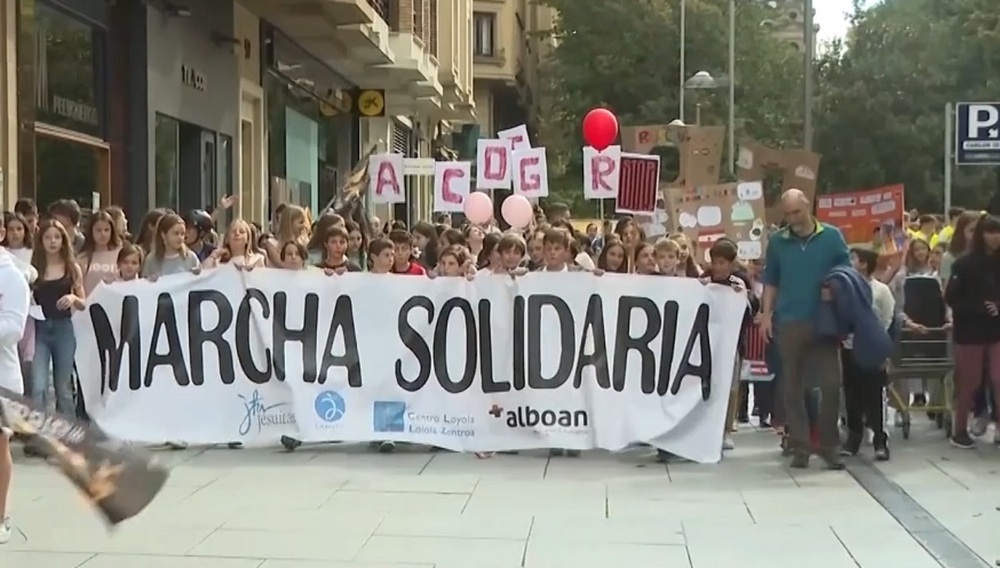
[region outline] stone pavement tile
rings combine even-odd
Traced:
[[[578,517],[605,518],[607,509],[606,485],[597,482],[549,481],[530,482],[485,480],[480,482],[464,510],[465,514],[487,515],[491,514],[528,512],[534,515],[546,515],[558,517]]]
[[[991,563],[1000,559],[1000,540],[997,535],[1000,531],[1000,512],[993,515],[985,515],[969,519],[942,521],[942,525],[976,554]]]
[[[396,493],[471,494],[479,482],[479,478],[473,475],[394,475],[379,475],[375,476],[356,477],[345,484],[341,490],[350,491]]]
[[[504,515],[500,514],[480,515],[471,514],[455,515],[424,514],[414,515],[387,515],[376,528],[375,534],[381,536],[431,537],[452,538],[497,538],[501,539],[526,540],[532,527],[532,517],[530,513]]]
[[[606,568],[610,566],[624,566],[630,568],[686,568],[690,566],[687,550],[683,545],[626,544],[593,542],[562,543],[535,541],[529,541],[524,564],[525,568],[565,568],[569,566],[576,568]]]
[[[738,500],[721,500],[701,502],[674,500],[651,500],[618,498],[610,500],[608,506],[608,516],[612,519],[626,521],[644,521],[662,524],[667,522],[669,527],[677,523],[704,520],[738,526],[748,526],[753,524],[753,519],[748,513],[746,505]]]
[[[241,530],[219,529],[188,550],[187,555],[218,557],[241,558],[317,560],[351,561],[369,538],[370,532],[364,530],[322,534],[313,532],[305,533],[292,529],[286,530],[281,527],[268,525],[260,530]]]
[[[101,522],[94,518],[84,521],[69,526],[51,527],[47,530],[26,531],[27,539],[23,542],[12,542],[4,547],[14,550],[48,552],[109,553],[163,555],[175,554],[188,550],[196,545],[212,532],[210,529],[152,528],[126,523],[112,533],[105,530]]]
[[[546,545],[551,544],[562,544],[571,547],[581,544],[605,543],[610,544],[629,544],[684,545],[684,534],[679,521],[649,522],[649,520],[633,520],[612,518],[608,519],[557,519],[550,517],[539,517],[531,524],[530,542]]]
[[[258,568],[264,560],[259,558],[226,558],[183,556],[178,555],[166,556],[99,554],[79,568]]]
[[[293,531],[305,533],[336,534],[341,531],[372,534],[382,522],[384,513],[353,509],[323,509],[321,510],[278,510],[270,512],[265,515],[238,513],[224,520],[220,528],[224,529],[253,531],[273,527],[283,531]]]
[[[373,536],[356,556],[355,561],[372,563],[379,562],[409,562],[460,565],[464,564],[472,568],[506,568],[519,565],[524,555],[525,541],[509,539],[486,539],[480,538],[466,539],[456,538]]]
[[[349,491],[338,491],[323,503],[319,510],[348,511],[365,511],[369,513],[396,514],[412,514],[417,511],[423,514],[461,514],[471,496],[463,494],[403,493],[392,493]]]
[[[257,568],[440,568],[440,565],[436,566],[434,564],[394,563],[389,564],[385,563],[336,562],[324,561],[288,560],[273,559],[268,559]],[[468,568],[475,568],[473,565]]]
[[[776,491],[746,491],[742,493],[748,511],[757,525],[796,526],[808,526],[812,525],[829,526],[837,522],[848,522],[862,518],[867,523],[883,527],[893,527],[897,525],[895,519],[880,506],[867,492],[856,485],[852,488],[817,488]]]
[[[805,565],[814,568],[857,568],[857,565],[829,527],[768,527],[756,526],[739,528],[703,526],[695,528],[685,524],[688,550],[693,568],[714,568],[738,565],[742,568],[800,568]]]
[[[617,454],[601,451],[585,452],[579,458],[559,457],[549,460],[545,473],[545,480],[601,481],[608,482],[622,480],[655,479],[668,480],[665,466],[655,462],[654,454],[652,450],[642,453],[631,451]]]
[[[328,487],[304,486],[291,483],[260,485],[248,490],[240,490],[223,483],[217,483],[201,489],[181,501],[182,504],[200,507],[226,509],[234,511],[259,511],[317,509],[339,490],[339,485]]]
[[[530,451],[515,455],[498,454],[488,459],[478,459],[468,454],[452,453],[437,453],[421,472],[421,476],[464,475],[468,475],[483,479],[500,480],[539,480],[544,477],[548,461],[547,454],[539,451]]]
[[[872,527],[866,519],[853,523],[839,523],[832,526],[833,532],[861,568],[883,568],[889,566],[904,566],[908,568],[940,568],[939,563],[898,524],[893,528]]]
[[[95,555],[86,553],[31,552],[9,550],[8,546],[0,547],[0,566],[12,568],[78,568]]]

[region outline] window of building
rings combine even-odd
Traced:
[[[232,192],[232,138],[162,114],[157,114],[155,125],[154,203],[156,207],[164,207],[180,211],[214,206],[222,196]]]
[[[54,7],[40,3],[36,5],[37,33],[35,54],[37,119],[41,122],[98,137],[103,138],[103,115],[104,31],[88,23],[81,21]]]
[[[492,57],[496,55],[495,33],[496,27],[496,15],[492,13],[482,13],[476,12],[473,17],[475,38],[474,36],[474,54],[478,56]]]

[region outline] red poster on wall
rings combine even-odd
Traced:
[[[902,227],[905,197],[904,186],[899,184],[866,191],[843,193],[822,196],[817,199],[816,208],[816,216],[821,221],[838,227],[843,233],[846,241],[850,244],[872,243],[876,234],[884,227],[889,226],[896,228]]]

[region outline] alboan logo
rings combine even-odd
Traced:
[[[581,431],[589,427],[589,417],[586,410],[547,409],[539,409],[528,406],[519,406],[507,409],[495,404],[488,411],[494,418],[504,420],[508,428],[530,428],[541,427],[565,430]]]

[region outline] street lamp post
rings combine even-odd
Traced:
[[[735,61],[735,40],[736,30],[735,24],[736,0],[730,0],[729,5],[729,59],[728,116],[728,141],[727,152],[728,170],[731,175],[735,176]]]
[[[813,6],[813,0],[805,0],[805,5],[804,56],[804,147],[807,151],[812,151],[813,145],[813,113],[814,79],[815,36]]]
[[[721,79],[716,79],[709,73],[705,71],[699,71],[685,82],[685,89],[710,90],[728,87],[729,95],[729,118],[727,126],[728,143],[727,148],[727,160],[729,164],[727,170],[731,175],[735,175],[735,144],[734,140],[735,130],[734,91],[734,81],[732,77]],[[700,126],[700,104],[696,108],[696,124]]]
[[[686,0],[681,0],[680,9],[680,60],[679,64],[680,70],[679,79],[680,83],[679,87],[679,119],[682,123],[685,119],[685,84],[687,80],[686,69]]]

